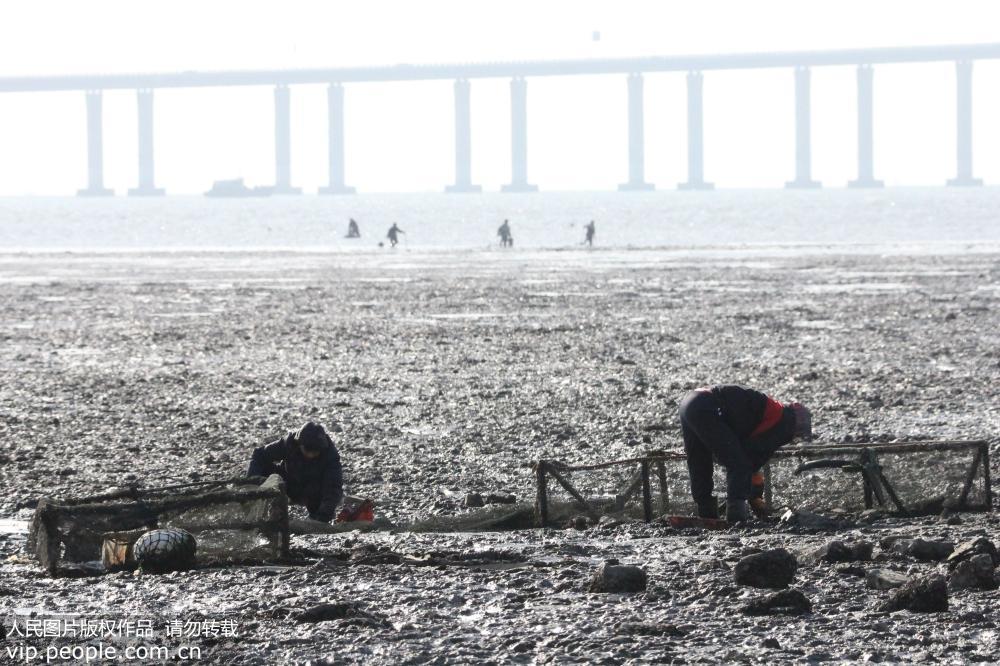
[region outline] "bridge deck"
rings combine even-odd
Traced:
[[[292,84],[319,84],[339,82],[376,82],[511,77],[613,74],[651,72],[725,70],[873,64],[892,64],[990,59],[1000,59],[1000,42],[963,45],[948,45],[809,51],[662,56],[621,58],[454,64],[439,64],[307,69],[184,72],[8,77],[0,77],[0,92],[14,92],[238,86]]]

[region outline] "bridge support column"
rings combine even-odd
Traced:
[[[481,192],[481,187],[471,183],[471,89],[470,82],[465,79],[457,79],[454,85],[455,109],[455,184],[446,188],[446,192]]]
[[[355,194],[355,188],[346,186],[345,181],[344,118],[344,93],[343,86],[339,83],[331,83],[328,88],[328,139],[329,179],[328,186],[319,188],[319,194]]]
[[[275,118],[275,183],[273,191],[277,194],[299,194],[301,190],[291,186],[291,143],[290,120],[290,91],[287,85],[279,84],[274,88]]]
[[[77,191],[78,196],[110,196],[114,194],[112,190],[104,187],[103,178],[103,130],[102,107],[102,90],[92,90],[85,93],[87,115],[88,181],[88,188]]]
[[[873,68],[869,65],[860,65],[857,70],[857,139],[858,161],[858,175],[857,179],[848,183],[849,188],[876,188],[883,187],[883,182],[874,178],[873,157],[873,96]]]
[[[629,179],[627,183],[619,185],[619,191],[631,191],[654,190],[654,184],[645,182],[644,175],[644,124],[643,101],[643,78],[641,74],[630,74],[627,81],[628,89],[628,127],[629,149]]]
[[[796,179],[785,184],[789,188],[817,188],[821,186],[819,182],[812,180],[811,175],[811,127],[810,88],[810,69],[806,67],[796,67],[795,72],[796,121]]]
[[[514,77],[511,82],[511,148],[512,178],[510,184],[502,186],[502,192],[533,192],[538,190],[537,186],[527,183],[527,91],[526,82],[523,77]]]
[[[160,196],[164,195],[164,190],[155,186],[154,149],[154,130],[153,91],[148,89],[139,89],[137,93],[138,123],[138,187],[129,190],[129,196]]]
[[[972,161],[972,61],[958,61],[956,65],[956,95],[957,99],[956,128],[957,170],[956,177],[948,181],[948,186],[977,186],[982,185],[982,179],[973,178]]]
[[[688,140],[688,181],[679,184],[678,188],[684,190],[713,189],[715,185],[704,181],[703,164],[703,74],[699,71],[692,71],[687,74],[687,118]]]

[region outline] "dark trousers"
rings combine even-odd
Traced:
[[[286,493],[291,503],[306,506],[307,511],[312,514],[318,511],[322,497],[322,488],[318,487],[304,486],[289,480],[287,471],[283,465],[269,462],[264,462],[261,469],[251,467],[250,474],[262,476],[268,476],[272,474],[278,474],[286,483]]]
[[[780,445],[772,441],[743,442],[726,422],[717,399],[710,392],[692,391],[685,397],[680,406],[680,419],[693,499],[700,504],[706,504],[711,501],[713,489],[713,460],[725,467],[727,475],[727,497],[731,500],[748,500],[751,493],[751,476],[763,466]]]

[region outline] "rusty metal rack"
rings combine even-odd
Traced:
[[[876,499],[880,505],[886,505],[886,496],[895,504],[898,514],[908,512],[878,462],[878,456],[885,454],[916,454],[934,451],[975,451],[956,506],[957,509],[993,511],[988,442],[980,440],[968,441],[934,441],[849,444],[816,444],[782,447],[771,458],[813,459],[837,455],[856,455],[856,461],[829,461],[839,463],[826,466],[862,473],[866,508],[872,508]],[[601,470],[619,467],[638,466],[620,492],[616,493],[612,510],[620,513],[636,494],[641,492],[643,518],[647,523],[653,519],[652,474],[656,474],[660,492],[659,509],[661,514],[666,514],[670,508],[666,469],[666,463],[687,460],[684,453],[654,451],[645,456],[586,465],[568,465],[552,460],[538,460],[533,466],[536,483],[535,521],[538,526],[549,525],[549,478],[555,480],[590,517],[596,518],[600,512],[566,477],[568,472]],[[983,479],[984,501],[982,505],[970,506],[967,498],[978,475]],[[765,479],[764,498],[769,508],[773,500],[772,474],[769,463],[762,469]]]

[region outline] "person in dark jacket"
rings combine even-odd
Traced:
[[[509,221],[505,219],[502,225],[498,228],[497,235],[500,237],[501,247],[513,247],[513,242],[512,233],[509,225]]]
[[[309,421],[296,432],[289,432],[285,437],[254,450],[248,470],[248,476],[268,476],[272,474],[279,474],[285,481],[287,494],[291,502],[306,506],[311,519],[329,523],[335,516],[337,507],[343,498],[342,468],[339,454],[331,439],[322,426]]]
[[[387,234],[391,247],[395,248],[398,243],[398,234],[406,233],[401,230],[395,222],[389,230]]]
[[[811,412],[798,402],[782,404],[762,392],[736,385],[719,385],[711,388],[699,388],[687,394],[680,405],[680,418],[692,494],[701,518],[718,518],[718,507],[713,496],[713,459],[725,467],[727,478],[726,519],[732,523],[748,519],[747,502],[753,495],[753,478],[777,449],[797,438],[812,439]]]

